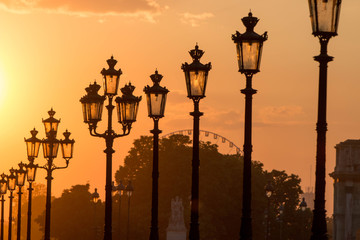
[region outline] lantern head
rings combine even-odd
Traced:
[[[195,49],[188,51],[194,61],[191,64],[185,63],[181,67],[185,74],[185,78],[187,89],[188,97],[194,100],[198,100],[205,97],[205,93],[207,82],[208,77],[208,73],[211,68],[211,63],[204,64],[200,63],[200,59],[204,53],[204,51],[200,50],[196,43]]]
[[[112,55],[111,58],[107,60],[109,67],[108,69],[103,68],[101,72],[104,78],[104,94],[108,96],[112,96],[117,95],[117,92],[119,84],[120,76],[122,73],[121,69],[117,70],[114,69],[115,66],[117,62],[118,61],[114,59]]]
[[[163,76],[160,73],[159,75],[157,70],[156,70],[154,75],[153,73],[150,77],[153,82],[153,86],[146,86],[144,89],[147,98],[148,112],[148,116],[152,118],[157,119],[162,118],[164,115],[166,101],[167,93],[170,91],[166,89],[166,88],[159,85],[160,82]]]
[[[233,41],[236,45],[239,70],[239,72],[246,74],[253,74],[259,72],[260,68],[260,63],[262,51],[263,42],[267,40],[267,31],[261,36],[254,31],[255,26],[259,20],[258,18],[252,16],[252,13],[250,12],[247,17],[242,18],[242,21],[246,28],[246,32],[242,34],[237,31],[232,36]]]
[[[106,97],[98,94],[100,87],[95,80],[94,84],[91,84],[85,89],[87,93],[85,96],[80,99],[82,106],[84,122],[89,124],[92,125],[96,126],[97,122],[102,120],[101,119],[102,115],[103,105],[104,102]]]

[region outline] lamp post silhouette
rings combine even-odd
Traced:
[[[192,169],[191,203],[191,212],[190,221],[189,240],[200,240],[199,225],[199,168],[200,164],[199,153],[199,128],[200,116],[204,115],[199,110],[199,103],[201,99],[205,97],[205,93],[207,82],[208,77],[208,73],[211,68],[211,63],[204,64],[200,63],[200,59],[204,53],[204,51],[200,50],[196,43],[195,49],[188,51],[193,60],[191,64],[185,62],[181,67],[185,74],[185,79],[187,88],[188,98],[192,99],[194,104],[194,112],[189,113],[193,118],[193,146]]]
[[[252,88],[252,76],[260,71],[260,64],[263,42],[268,39],[266,31],[262,36],[254,32],[254,28],[259,20],[258,18],[252,16],[251,11],[247,17],[242,18],[242,21],[246,28],[246,32],[241,35],[238,31],[231,37],[236,45],[239,71],[246,76],[246,88],[240,91],[245,95],[245,123],[244,146],[243,190],[242,199],[243,197],[242,206],[242,213],[240,235],[240,240],[248,240],[252,239],[252,230],[251,207],[251,165],[252,143],[252,95],[258,91]]]
[[[10,198],[9,207],[9,218],[8,235],[8,240],[11,240],[12,238],[12,223],[13,219],[12,214],[13,193],[16,187],[16,180],[15,171],[12,167],[10,170],[10,175],[7,176],[8,185],[8,189],[10,192],[9,200]]]
[[[164,117],[165,106],[166,102],[167,93],[170,91],[164,87],[160,86],[160,82],[163,77],[157,70],[150,77],[153,82],[153,86],[146,86],[144,89],[147,99],[148,112],[148,116],[153,119],[154,123],[154,129],[150,131],[153,135],[153,160],[152,183],[152,200],[151,221],[150,240],[159,240],[158,225],[158,184],[159,172],[158,168],[159,162],[159,135],[162,131],[158,127],[158,123],[160,118]]]
[[[46,202],[45,223],[45,229],[44,240],[50,240],[51,214],[51,185],[53,177],[52,176],[53,171],[60,169],[64,169],[68,167],[69,161],[73,156],[73,148],[75,141],[69,138],[71,134],[67,129],[63,134],[65,138],[62,140],[58,140],[56,137],[60,120],[53,118],[56,112],[52,109],[48,112],[49,118],[41,121],[44,123],[46,139],[40,140],[36,138],[37,132],[35,128],[31,131],[32,137],[28,139],[25,139],[25,141],[27,148],[28,159],[33,162],[38,155],[39,148],[41,143],[43,147],[43,155],[46,160],[46,164],[37,167],[45,170],[47,174],[46,178],[47,182]],[[65,161],[65,166],[57,166],[54,164],[54,160],[57,156],[59,145],[61,145],[62,154]]]
[[[99,95],[98,93],[100,86],[95,82],[85,89],[87,94],[79,100],[82,103],[84,122],[89,125],[90,136],[104,138],[106,142],[106,148],[104,151],[106,154],[106,184],[105,188],[106,192],[105,197],[105,217],[104,240],[112,240],[112,155],[114,152],[113,145],[114,139],[128,135],[130,132],[132,123],[136,121],[136,119],[139,103],[142,97],[135,97],[133,94],[135,87],[130,83],[121,89],[122,97],[118,96],[115,100],[117,108],[118,117],[118,121],[122,126],[122,134],[116,134],[112,127],[112,114],[114,107],[112,103],[113,99],[117,94],[119,83],[119,78],[122,73],[121,69],[115,70],[114,68],[117,62],[112,56],[107,62],[109,66],[109,70],[104,68],[101,72],[104,79],[104,96]],[[96,131],[98,122],[101,121],[103,105],[106,98],[108,98],[108,104],[106,107],[108,111],[108,122],[107,129],[104,133],[100,134]]]
[[[127,232],[126,239],[128,240],[129,238],[130,222],[130,203],[131,197],[133,193],[134,189],[132,184],[130,180],[128,183],[128,184],[125,189],[127,197],[128,197],[128,211],[127,228]]]
[[[41,141],[40,139],[36,138],[37,132],[34,127],[34,129],[30,131],[30,132],[32,136],[28,139],[24,139],[27,147],[27,154],[29,162],[29,163],[25,165],[26,169],[27,180],[29,183],[28,192],[29,190],[28,199],[28,204],[27,223],[27,240],[31,240],[31,231],[32,199],[32,183],[35,181],[36,173],[38,166],[37,164],[34,164],[34,160],[38,157]]]
[[[318,112],[316,128],[317,134],[316,163],[315,199],[314,204],[312,228],[312,233],[311,240],[319,239],[324,240],[328,239],[326,221],[325,198],[325,177],[326,171],[325,167],[326,161],[326,138],[327,124],[326,119],[327,97],[327,63],[333,60],[333,57],[327,55],[327,48],[330,38],[337,35],[338,24],[340,12],[341,0],[309,0],[309,4],[311,23],[314,36],[319,38],[321,48],[320,55],[314,57],[315,61],[319,62],[319,81],[318,104]]]
[[[18,187],[18,207],[17,226],[17,240],[20,240],[21,232],[21,195],[23,194],[21,190],[24,185],[25,181],[26,171],[24,168],[25,164],[24,165],[21,161],[18,165],[19,165],[19,169],[15,170],[16,178],[16,184]]]
[[[270,207],[270,199],[274,191],[274,188],[270,181],[269,180],[264,189],[265,190],[265,194],[267,198],[267,210],[266,227],[266,236],[265,238],[266,240],[269,239],[269,235],[270,231],[269,226]]]
[[[117,192],[119,196],[119,213],[118,217],[119,215],[118,230],[118,238],[121,239],[121,205],[122,195],[123,195],[125,191],[125,187],[122,182],[122,180],[121,179],[119,183],[116,187],[114,184],[113,189],[113,191]]]
[[[32,193],[33,187],[32,189],[32,184],[35,180],[36,172],[38,165],[33,163],[34,162],[33,158],[29,163],[25,165],[26,169],[27,181],[29,182],[28,193],[29,191],[28,198],[28,204],[27,223],[27,240],[30,240],[31,238],[31,224],[32,206]]]
[[[94,191],[91,195],[91,200],[93,201],[94,205],[94,232],[96,237],[94,238],[97,239],[98,239],[98,233],[96,217],[96,212],[97,204],[99,200],[100,195],[99,194],[97,191],[97,189],[96,187]]]
[[[8,188],[8,184],[7,177],[3,172],[1,175],[0,183],[1,205],[1,221],[0,236],[0,240],[4,240],[4,203],[5,201],[4,196],[6,193]]]

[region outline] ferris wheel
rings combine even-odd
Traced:
[[[241,150],[236,144],[225,137],[224,137],[219,134],[210,131],[204,130],[200,130],[200,141],[208,141],[217,145],[218,145],[219,149],[218,147],[219,152],[227,154],[235,154],[242,155],[242,151]],[[179,130],[165,134],[161,138],[166,138],[173,135],[179,135],[177,134],[183,135],[187,135],[192,136],[193,129],[185,129],[183,130]]]

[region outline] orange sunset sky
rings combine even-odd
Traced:
[[[302,180],[302,188],[314,186],[316,135],[315,129],[317,109],[318,63],[313,60],[313,56],[318,55],[320,47],[318,39],[312,37],[307,0],[236,0],[219,1],[209,0],[85,0],[0,0],[0,171],[6,172],[21,161],[27,161],[24,139],[30,137],[29,131],[34,127],[39,131],[38,138],[44,138],[44,130],[41,120],[48,117],[47,112],[52,106],[61,120],[59,127],[60,134],[68,128],[76,142],[74,156],[68,169],[54,171],[53,195],[60,196],[63,190],[75,184],[91,183],[91,189],[97,187],[103,198],[105,185],[105,140],[89,136],[87,125],[83,123],[80,99],[85,93],[85,88],[94,80],[102,82],[100,72],[103,67],[107,67],[106,60],[113,54],[123,72],[120,82],[121,87],[129,81],[136,86],[134,94],[143,96],[136,122],[130,135],[116,140],[113,167],[115,173],[130,148],[134,139],[142,135],[150,135],[149,130],[153,128],[153,121],[148,118],[143,87],[152,83],[149,77],[157,69],[164,77],[161,83],[170,90],[164,118],[159,121],[164,134],[178,130],[192,128],[192,118],[189,114],[193,109],[192,101],[187,99],[183,73],[180,67],[182,63],[191,61],[188,51],[194,47],[196,42],[205,53],[202,59],[203,63],[211,62],[213,67],[209,74],[206,98],[200,102],[200,110],[204,112],[199,128],[217,133],[229,139],[242,148],[244,128],[244,97],[239,90],[245,87],[245,77],[238,72],[235,48],[231,35],[237,30],[241,32],[245,30],[241,20],[251,10],[260,20],[254,30],[260,34],[268,30],[269,39],[264,44],[261,72],[253,76],[253,87],[258,90],[253,101],[253,159],[264,163],[264,168],[268,170],[276,169],[299,175]],[[328,80],[327,174],[333,171],[335,164],[335,145],[345,139],[360,139],[360,80],[358,76],[360,5],[359,0],[343,0],[338,35],[329,42],[329,55],[336,57],[329,63]],[[328,176],[326,195],[328,213],[332,214],[332,181]],[[39,169],[36,181],[45,183],[45,171]],[[41,151],[36,163],[45,164]],[[60,152],[55,164],[62,165],[63,161]],[[115,121],[115,129],[120,130],[120,126]],[[98,128],[105,129],[104,122]],[[201,164],[207,164],[204,158]]]

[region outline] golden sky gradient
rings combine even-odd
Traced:
[[[214,132],[226,137],[242,148],[243,143],[244,97],[239,90],[245,87],[245,77],[238,73],[235,48],[231,35],[236,31],[245,32],[240,18],[247,15],[250,9],[260,20],[254,30],[260,34],[268,30],[269,39],[264,44],[261,72],[253,76],[253,87],[258,90],[253,101],[253,159],[263,162],[266,170],[277,169],[300,175],[303,188],[314,185],[316,137],[315,129],[317,109],[318,63],[313,60],[313,56],[318,55],[320,47],[318,40],[312,36],[307,1],[280,0],[276,2],[261,0],[220,1],[198,0],[90,0],[51,0],[0,0],[0,160],[0,170],[6,172],[21,161],[27,161],[24,139],[30,137],[29,131],[35,126],[39,131],[38,138],[44,138],[44,130],[41,120],[48,117],[47,112],[52,106],[56,112],[55,118],[61,118],[59,129],[60,133],[68,129],[76,141],[74,156],[68,169],[54,171],[53,194],[58,197],[64,189],[76,184],[84,184],[88,182],[104,196],[105,180],[105,141],[89,135],[87,127],[83,122],[79,99],[85,94],[85,88],[94,80],[101,82],[100,69],[107,67],[106,60],[113,54],[123,72],[121,76],[121,86],[130,81],[136,87],[134,95],[143,95],[143,87],[152,83],[149,77],[157,69],[164,77],[161,84],[170,90],[164,118],[160,120],[159,126],[164,134],[178,130],[192,128],[192,118],[189,114],[193,109],[192,101],[186,98],[185,80],[181,68],[182,63],[191,61],[188,51],[194,47],[196,42],[205,53],[202,59],[203,63],[211,62],[213,67],[209,74],[207,97],[200,102],[200,109],[204,114],[200,121],[200,128]],[[328,80],[328,102],[327,173],[333,172],[335,163],[335,144],[348,139],[359,139],[360,126],[358,61],[359,49],[360,2],[356,0],[345,0],[342,5],[338,36],[329,41],[329,55],[336,57],[329,63]],[[142,135],[149,135],[154,123],[148,116],[144,99],[140,106],[138,121],[134,124],[130,136],[116,140],[113,167],[114,173],[122,162],[134,139]],[[326,197],[328,213],[332,214],[332,181],[328,176]],[[44,170],[40,170],[36,181],[45,182]],[[36,163],[45,163],[41,153]],[[54,163],[60,165],[64,162],[60,156]],[[103,122],[98,128],[106,129]],[[310,169],[312,165],[312,175],[310,183]]]

